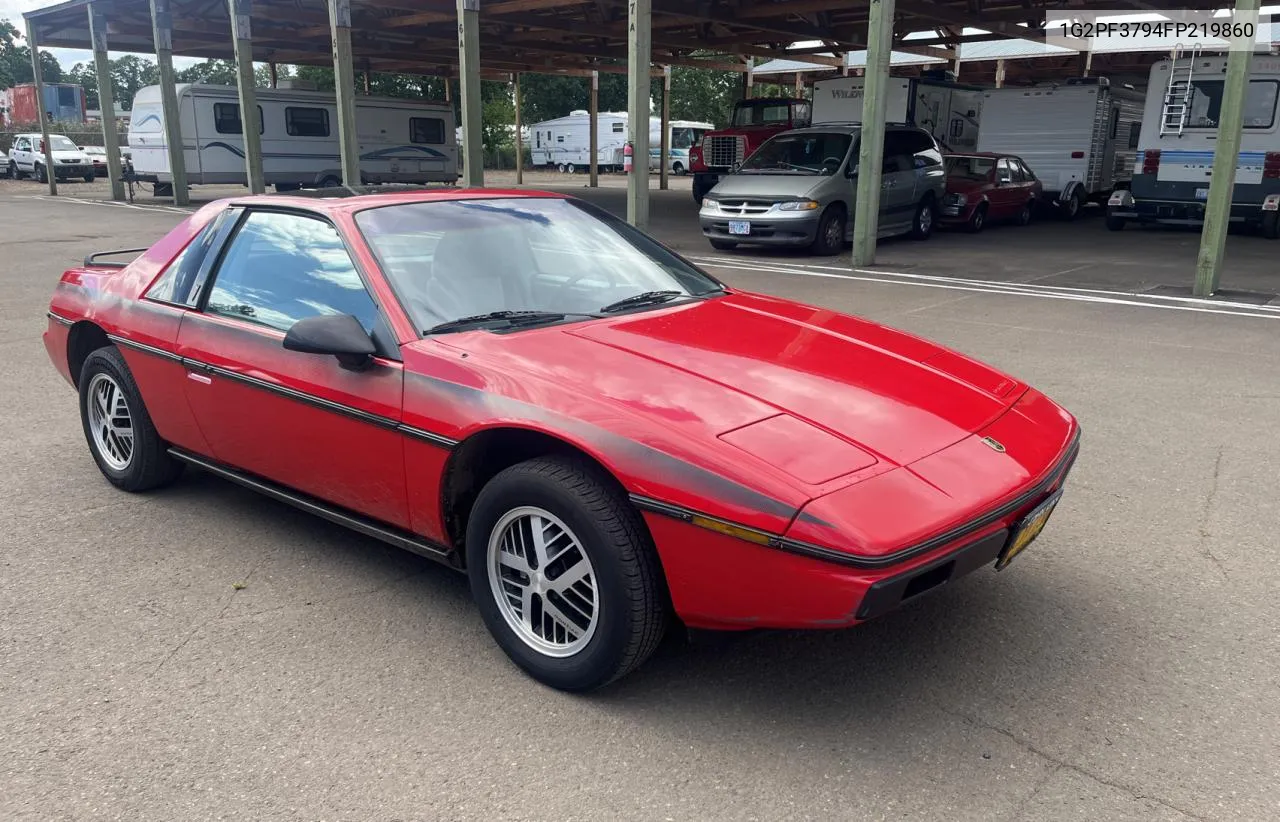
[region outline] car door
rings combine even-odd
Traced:
[[[216,460],[344,508],[403,528],[408,526],[403,440],[397,428],[401,418],[403,376],[401,362],[384,315],[368,290],[336,227],[318,215],[297,211],[259,208],[246,210],[231,233],[193,311],[184,317],[178,336],[178,351],[187,369],[184,385],[193,414]],[[379,353],[365,370],[347,370],[334,357],[284,350],[284,334],[297,320],[323,314],[351,314],[372,335]]]
[[[900,233],[910,228],[914,212],[915,175],[912,167],[910,153],[902,131],[888,129],[885,136],[882,171],[879,231],[880,236]]]
[[[32,145],[30,139],[26,137],[20,137],[14,143],[11,158],[18,170],[29,174],[33,168],[31,157],[31,153]]]
[[[1013,166],[1008,158],[1002,157],[997,160],[995,172],[995,186],[988,198],[991,205],[989,218],[1000,219],[1007,219],[1015,215],[1021,209],[1021,190],[1016,181]]]

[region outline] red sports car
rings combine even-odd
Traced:
[[[615,217],[574,199],[543,193],[467,190],[366,193],[333,189],[311,196],[258,196],[208,204],[127,265],[93,256],[64,274],[53,296],[44,341],[55,366],[79,393],[85,436],[102,474],[121,490],[142,491],[172,482],[189,464],[466,572],[483,619],[503,650],[533,677],[558,688],[585,691],[633,670],[653,651],[672,616],[693,629],[828,628],[855,625],[983,565],[1005,566],[1042,530],[1077,452],[1078,425],[1070,414],[1024,383],[940,346],[862,319],[726,286]]]
[[[991,221],[1012,222],[1021,226],[1030,223],[1042,194],[1043,185],[1022,159],[1012,155],[973,152],[962,154],[949,154],[944,157],[947,190],[939,209],[939,222],[945,225],[960,225],[972,232],[979,232]]]

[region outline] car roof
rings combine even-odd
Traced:
[[[495,199],[567,199],[567,195],[553,192],[522,189],[450,188],[401,185],[348,187],[340,186],[280,193],[228,198],[220,202],[231,205],[300,207],[319,212],[352,212],[392,205],[426,202],[441,202]]]
[[[1013,158],[1018,159],[1021,158],[1017,155],[1007,153],[967,151],[962,152],[945,152],[944,157],[970,157],[988,159]]]

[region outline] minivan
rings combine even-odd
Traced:
[[[857,181],[860,125],[820,125],[784,132],[763,143],[735,172],[723,178],[705,197],[698,217],[704,234],[715,249],[730,250],[741,244],[808,247],[816,254],[835,255],[851,240]],[[885,134],[878,237],[905,235],[926,240],[933,232],[937,207],[946,191],[946,178],[940,146],[929,132],[911,125],[888,125]]]

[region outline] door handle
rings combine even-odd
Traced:
[[[203,374],[190,371],[187,371],[187,378],[193,381],[206,385],[211,385],[212,381],[210,377]]]

